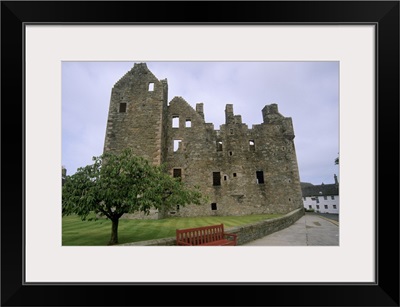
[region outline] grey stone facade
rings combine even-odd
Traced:
[[[170,211],[168,215],[177,216],[242,215],[268,213],[287,213],[303,206],[296,153],[294,143],[294,132],[291,118],[281,115],[276,104],[267,105],[262,109],[263,122],[250,128],[243,123],[240,115],[235,115],[231,104],[226,104],[225,115],[225,122],[217,131],[212,123],[206,123],[204,119],[204,104],[198,103],[195,110],[181,97],[175,97],[168,103],[168,87],[167,80],[158,80],[148,69],[145,63],[137,64],[114,85],[111,96],[105,141],[104,150],[117,152],[127,147],[133,148],[137,155],[143,156],[157,166],[165,162],[172,177],[180,177],[189,185],[197,185],[210,199],[210,203],[198,206],[190,205]],[[157,218],[157,211],[150,217]]]

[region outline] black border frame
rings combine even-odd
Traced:
[[[399,306],[399,51],[399,1],[228,1],[214,2],[120,1],[1,1],[1,221],[1,306],[261,306]],[[376,169],[377,283],[371,284],[242,284],[238,283],[226,284],[213,283],[201,284],[109,284],[31,285],[23,284],[24,174],[24,119],[24,27],[25,23],[62,24],[139,23],[190,24],[255,24],[372,24],[376,26],[377,91],[376,118]]]

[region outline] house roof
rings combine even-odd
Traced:
[[[320,185],[302,186],[302,195],[303,197],[312,196],[324,196],[339,195],[339,186],[335,184],[322,184]]]

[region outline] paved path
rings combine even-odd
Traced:
[[[251,242],[241,245],[243,246],[339,246],[339,222],[311,213],[307,213],[292,225],[287,228]]]

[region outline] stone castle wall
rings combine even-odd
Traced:
[[[214,129],[213,124],[204,122],[204,104],[198,103],[195,110],[181,97],[174,97],[168,104],[167,99],[168,86],[166,80],[159,81],[147,68],[146,64],[142,63],[134,66],[114,87],[112,91],[104,151],[118,151],[126,147],[134,148],[136,154],[146,157],[155,164],[166,163],[171,176],[180,177],[186,184],[200,186],[203,193],[209,196],[210,203],[202,205],[190,205],[172,210],[166,215],[175,216],[244,215],[266,213],[287,213],[303,206],[295,147],[292,120],[280,114],[276,104],[266,105],[262,111],[263,122],[250,128],[242,122],[240,115],[235,115],[231,104],[226,104],[225,117],[225,124],[221,125],[219,130]],[[158,218],[156,211],[146,218]]]

